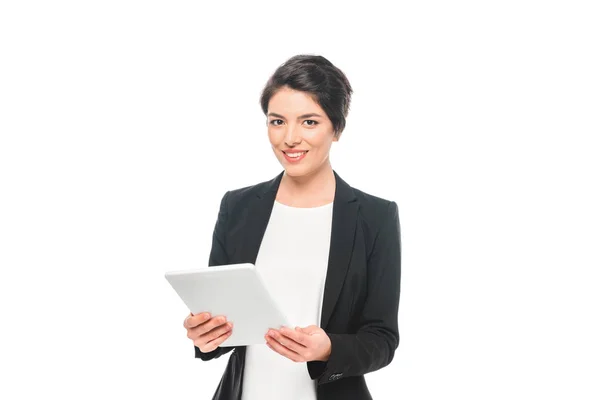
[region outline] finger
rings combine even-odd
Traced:
[[[205,343],[207,343],[216,339],[220,336],[230,331],[232,331],[233,326],[231,322],[228,322],[198,337],[198,339],[204,342]]]
[[[184,321],[184,326],[186,329],[190,329],[194,328],[210,319],[210,313],[200,313],[202,314],[192,315],[188,315]]]
[[[217,339],[221,336],[232,332],[232,323],[228,323],[212,330],[206,334],[191,338],[196,346],[200,348],[206,348],[206,344],[213,341]]]
[[[283,356],[295,362],[300,362],[304,359],[297,353],[293,351],[282,345],[274,339],[270,337],[266,337],[267,342],[266,345],[271,349]]]
[[[207,321],[191,329],[188,329],[188,338],[194,340],[202,336],[207,334],[216,328],[224,326],[227,322],[225,317],[220,316],[218,317],[214,317]]]
[[[287,337],[282,335],[277,331],[270,331],[270,337],[276,341],[280,344],[292,351],[300,355],[302,355],[306,352],[307,348],[291,339]]]
[[[227,322],[227,318],[223,316],[217,316],[212,318],[198,325],[190,331],[191,336],[195,336],[197,337],[203,335],[207,333],[213,329],[223,325]]]
[[[286,327],[282,327],[279,331],[275,331],[280,333],[281,335],[290,339],[297,343],[299,345],[303,347],[307,347],[309,343],[308,340],[307,335],[303,332],[299,332]],[[298,352],[295,348],[293,350]]]
[[[231,330],[211,341],[205,344],[206,353],[207,352],[213,351],[218,347],[227,339],[231,336],[232,332]]]

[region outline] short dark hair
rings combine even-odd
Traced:
[[[332,123],[336,137],[340,136],[345,127],[353,91],[349,82],[344,73],[323,56],[302,54],[289,58],[286,62],[279,66],[267,82],[261,95],[260,102],[263,113],[267,116],[269,100],[281,88],[286,86],[294,90],[308,93],[320,106],[326,113]]]

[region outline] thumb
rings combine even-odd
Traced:
[[[311,326],[303,327],[304,328],[297,327],[297,331],[298,330],[306,334],[313,334],[321,330],[319,329],[322,329],[315,325],[309,325]]]

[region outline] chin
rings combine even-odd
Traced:
[[[288,167],[284,167],[285,171],[285,173],[289,176],[302,176],[307,174],[307,172],[305,168],[299,168],[299,166],[286,166]]]

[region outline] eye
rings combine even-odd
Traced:
[[[305,120],[305,122],[312,122],[312,124],[307,124],[310,126],[314,126],[318,125],[318,122],[314,120]]]
[[[272,125],[276,126],[280,126],[280,124],[274,124],[274,122],[279,121],[284,122],[280,119],[273,119],[275,120],[271,120],[269,123]]]

